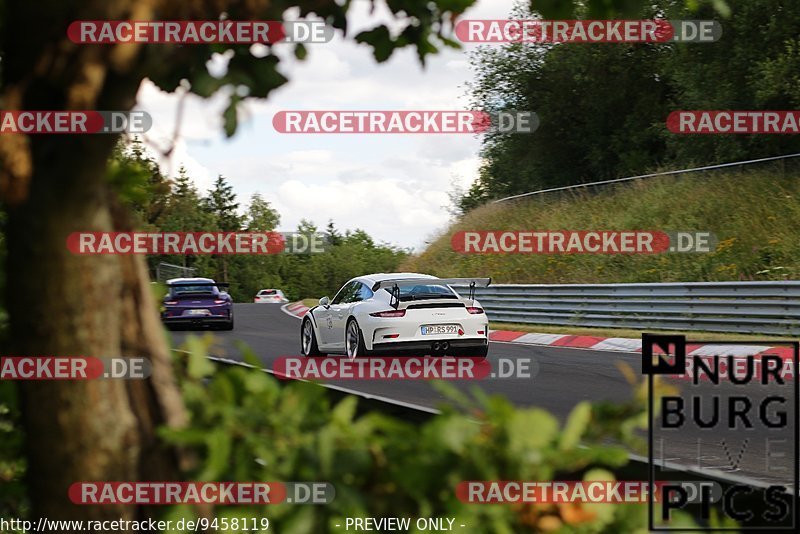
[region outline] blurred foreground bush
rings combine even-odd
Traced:
[[[563,426],[550,414],[538,408],[517,409],[501,396],[488,397],[475,387],[470,399],[447,383],[438,385],[453,407],[417,426],[380,413],[357,414],[357,399],[351,396],[332,406],[325,388],[305,382],[282,383],[264,372],[240,366],[217,366],[205,358],[213,338],[190,338],[186,347],[190,352],[182,377],[185,400],[193,415],[190,429],[162,434],[170,442],[193,449],[202,460],[188,478],[204,481],[324,481],[335,485],[336,499],[327,506],[281,504],[258,507],[217,507],[216,517],[269,517],[272,531],[289,534],[343,531],[344,517],[449,517],[472,532],[646,532],[647,504],[489,504],[465,504],[455,497],[457,483],[472,480],[614,480],[613,470],[628,462],[625,446],[636,446],[638,430],[646,426],[646,386],[638,384],[631,404],[615,408],[578,403]],[[189,518],[195,512],[187,506],[171,508],[169,518]],[[671,526],[692,525],[688,516],[678,516]],[[254,355],[243,348],[246,362],[261,367]],[[611,437],[621,445],[599,444]],[[627,368],[622,371],[634,382],[634,372]]]

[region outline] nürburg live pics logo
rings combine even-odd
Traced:
[[[681,511],[697,517],[699,526],[689,531],[724,532],[798,531],[797,502],[800,474],[798,468],[798,343],[786,341],[687,341],[685,336],[642,334],[642,373],[648,376],[649,427],[648,432],[649,464],[649,527],[651,531],[688,531],[680,520]],[[674,381],[675,387],[653,388],[658,377]],[[654,487],[660,493],[654,497]]]

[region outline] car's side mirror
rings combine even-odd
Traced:
[[[325,307],[323,308],[328,308],[330,305],[330,301],[329,297],[325,296],[319,300],[319,305]]]

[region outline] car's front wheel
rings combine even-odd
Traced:
[[[304,318],[301,328],[301,348],[303,355],[308,357],[319,356],[325,356],[319,350],[318,344],[311,320],[308,318]]]
[[[365,346],[363,336],[357,321],[352,317],[347,324],[345,335],[345,341],[346,355],[352,359],[362,356],[368,356],[369,354]]]

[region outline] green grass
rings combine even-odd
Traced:
[[[550,194],[498,204],[487,204],[465,215],[420,254],[410,257],[399,270],[427,273],[443,277],[492,276],[493,283],[606,283],[777,280],[800,278],[800,180],[797,172],[752,171],[719,173],[655,179],[606,188],[599,192]],[[455,232],[490,230],[622,230],[709,231],[718,238],[718,246],[710,253],[667,253],[650,255],[566,254],[465,254],[452,251],[451,238]],[[492,323],[494,329],[626,337],[640,337],[640,331],[626,329],[596,329],[571,326],[545,326]],[[697,332],[692,337],[713,340],[748,339],[743,335]]]
[[[494,283],[601,283],[766,280],[797,279],[800,271],[797,255],[800,243],[800,181],[796,172],[783,176],[775,171],[719,173],[655,179],[607,188],[598,194],[588,192],[546,195],[499,204],[487,204],[467,214],[430,245],[425,251],[406,260],[400,269],[444,276],[492,276]],[[649,255],[555,254],[462,254],[452,250],[450,240],[454,232],[481,230],[622,230],[711,231],[720,241],[711,253],[668,253]]]

